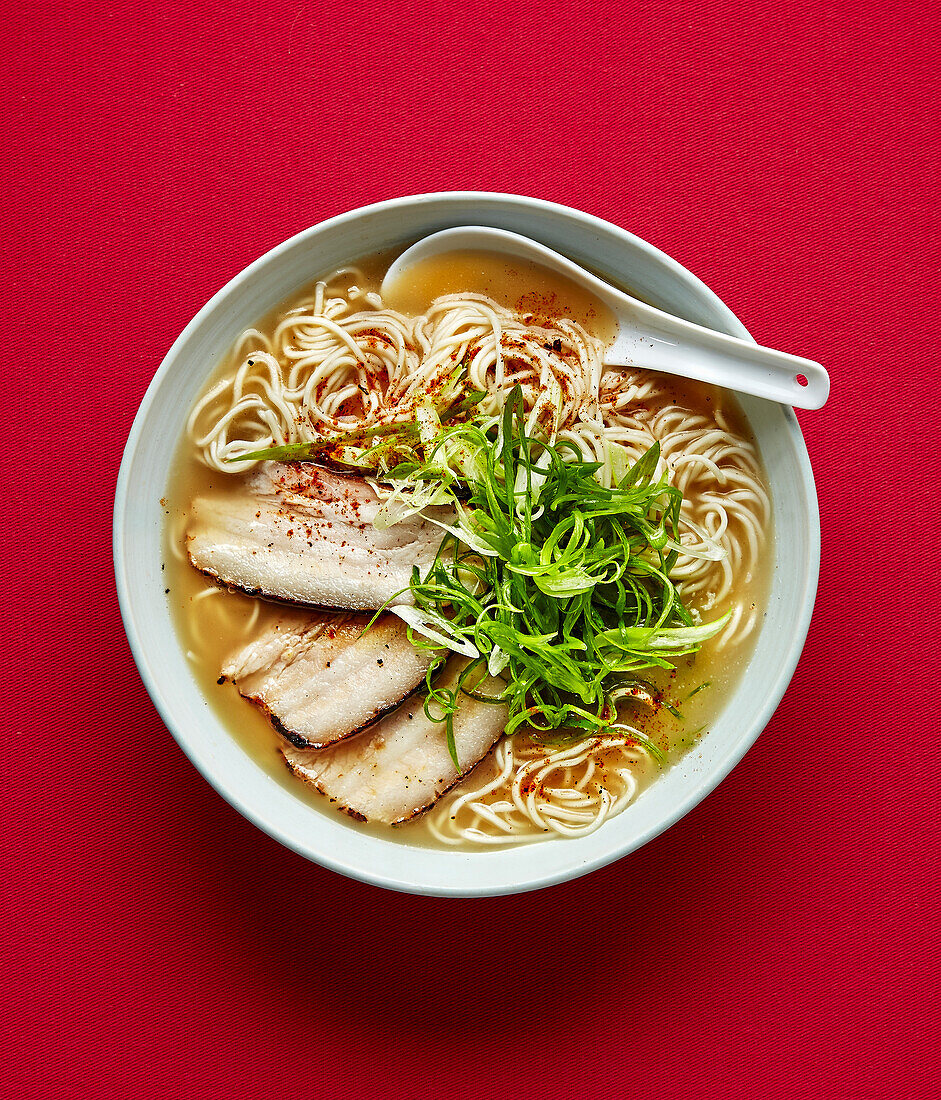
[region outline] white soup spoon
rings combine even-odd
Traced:
[[[429,235],[404,251],[390,266],[381,285],[384,298],[413,266],[444,254],[463,251],[499,253],[553,270],[588,290],[612,312],[619,328],[615,340],[605,348],[604,361],[607,366],[638,366],[704,382],[805,409],[822,408],[829,394],[829,378],[825,369],[817,362],[738,339],[672,316],[617,289],[560,254],[522,235],[490,227],[468,226],[448,229]]]

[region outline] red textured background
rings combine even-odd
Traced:
[[[541,7],[512,4],[168,3],[53,3],[4,7],[3,249],[4,502],[13,519],[5,528],[7,756],[3,767],[2,1094],[23,1097],[547,1097],[914,1097],[936,1090],[938,1070],[938,324],[937,8],[920,3],[611,3]],[[249,261],[296,231],[342,210],[397,194],[455,188],[515,191],[572,204],[627,227],[672,254],[712,286],[762,342],[820,358],[834,379],[828,408],[800,417],[818,478],[824,545],[819,599],[807,646],[789,692],[756,747],[712,796],[656,842],[588,878],[527,896],[460,902],[399,896],[340,878],[288,852],[244,821],[197,776],[156,716],[130,658],[116,604],[110,555],[111,502],[122,448],[140,397],[169,345],[198,307]]]

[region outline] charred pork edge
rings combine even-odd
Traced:
[[[358,734],[367,732],[387,715],[405,704],[408,699],[421,691],[424,675],[415,687],[407,691],[387,707],[379,709],[363,724],[347,733],[325,742],[312,742],[285,726],[281,719],[274,715],[266,703],[258,697],[247,694],[239,688],[237,682],[230,677],[224,675],[219,678],[218,683],[232,682],[243,698],[255,705],[264,713],[277,733],[298,749],[318,751],[332,747]]]
[[[191,567],[223,589],[234,589],[247,596],[262,599],[269,603],[290,608],[337,614],[351,614],[360,613],[365,614],[381,610],[388,605],[389,601],[379,607],[368,607],[345,605],[332,605],[320,604],[274,595],[259,587],[250,588],[236,582],[227,580],[210,569],[196,565],[187,548],[187,554]],[[400,595],[409,590],[407,586],[395,595]]]

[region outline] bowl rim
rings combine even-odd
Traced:
[[[753,340],[741,322],[711,289],[675,259],[624,228],[579,209],[544,199],[503,192],[475,191],[440,191],[398,196],[344,211],[299,231],[259,256],[224,284],[194,315],[167,351],[146,390],[133,421],[123,453],[117,480],[113,516],[112,543],[118,601],[130,648],[145,687],[163,723],[205,780],[236,810],[278,842],[315,863],[346,876],[386,889],[424,895],[460,897],[494,896],[535,890],[579,877],[626,856],[668,829],[708,796],[737,765],[770,721],[793,675],[805,643],[813,611],[819,576],[820,552],[819,506],[809,455],[793,408],[781,406],[801,479],[802,498],[806,506],[808,559],[803,590],[793,594],[801,609],[786,651],[780,654],[778,672],[747,732],[739,736],[726,754],[713,763],[682,800],[627,843],[602,850],[576,865],[538,874],[512,885],[500,883],[469,888],[457,882],[417,883],[371,866],[363,867],[316,849],[285,830],[280,822],[246,800],[212,770],[170,712],[149,662],[131,603],[127,562],[124,555],[125,517],[128,508],[130,475],[153,403],[179,351],[212,313],[270,263],[311,236],[361,219],[424,201],[513,205],[521,209],[573,216],[588,227],[619,235],[660,266],[672,272],[720,318],[730,334]],[[497,853],[489,851],[465,853],[449,853],[486,858]]]

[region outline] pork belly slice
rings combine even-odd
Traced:
[[[393,825],[407,821],[429,808],[480,762],[502,733],[508,716],[507,708],[462,695],[454,719],[454,735],[460,767],[456,769],[447,748],[445,723],[428,721],[423,710],[424,694],[416,694],[363,733],[325,750],[301,750],[285,745],[281,749],[292,772],[311,784],[347,814],[361,820]],[[451,658],[443,674],[450,687],[467,662],[462,658]],[[481,694],[498,695],[505,689],[501,681],[487,677],[476,688]]]
[[[413,565],[425,571],[434,558],[443,536],[440,528],[420,517],[410,518],[382,531],[372,525],[381,503],[372,487],[363,479],[304,463],[291,465],[267,461],[223,491],[195,499],[187,532],[187,552],[194,567],[224,584],[256,594],[295,603],[346,610],[379,609],[394,597],[396,603],[412,603],[408,587]],[[436,510],[444,517],[451,516],[447,509]]]
[[[274,625],[232,656],[222,665],[222,677],[234,682],[241,694],[265,710],[277,730],[297,748],[324,748],[358,732],[403,700],[420,685],[433,659],[433,653],[416,648],[408,641],[406,625],[393,614],[384,614],[364,633],[370,617],[366,615],[333,616],[328,613],[286,611]]]

